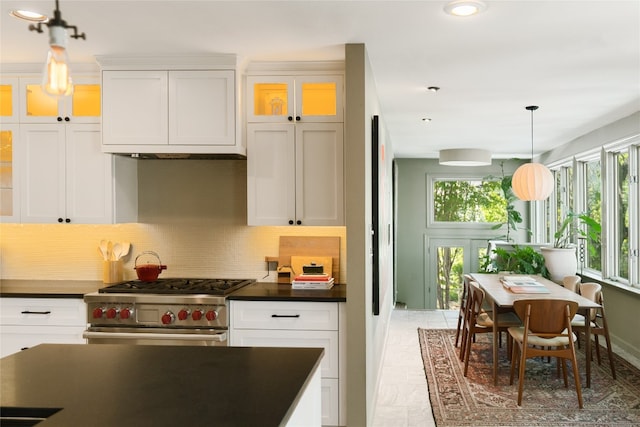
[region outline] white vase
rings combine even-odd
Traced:
[[[575,275],[577,271],[576,247],[566,248],[542,247],[540,249],[545,261],[545,265],[550,274],[551,278],[554,282],[562,282],[564,276]]]

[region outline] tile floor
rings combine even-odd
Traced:
[[[392,313],[383,363],[383,368],[375,413],[372,426],[377,427],[435,427],[430,404],[427,385],[418,342],[417,327],[431,329],[442,328],[455,329],[457,325],[458,310],[408,310],[397,308]],[[640,368],[640,359],[633,358],[614,346],[614,351]]]

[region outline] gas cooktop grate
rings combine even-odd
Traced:
[[[256,281],[252,279],[201,279],[197,278],[189,279],[172,279],[160,279],[150,282],[145,282],[137,280],[124,282],[112,285],[98,290],[101,293],[121,293],[152,294],[173,294],[177,295],[186,294],[194,294],[225,295],[237,289]]]

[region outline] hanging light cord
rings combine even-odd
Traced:
[[[531,112],[531,163],[533,163],[534,155],[534,146],[533,148],[534,142],[534,130],[533,115],[534,111],[538,109],[540,107],[536,106],[526,106],[528,107],[524,107]]]

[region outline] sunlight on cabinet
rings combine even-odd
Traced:
[[[99,117],[101,113],[100,106],[100,85],[96,84],[76,84],[71,98],[71,112],[74,117]],[[55,117],[59,115],[59,111],[58,98],[47,95],[42,89],[41,84],[28,84],[26,87],[26,108],[27,116],[50,117]]]
[[[26,88],[26,110],[28,116],[58,116],[58,99],[48,95],[42,90],[41,84],[29,84]]]
[[[0,216],[13,216],[13,132],[9,130],[2,130],[0,133]]]
[[[8,84],[0,85],[0,116],[9,117],[13,115],[13,108],[14,110],[13,101],[13,86]]]
[[[302,112],[303,116],[333,116],[337,114],[337,88],[335,82],[331,82],[321,83],[313,82],[311,83],[303,83],[301,96]]]
[[[100,84],[86,84],[82,85],[74,85],[74,92],[72,96],[72,112],[73,116],[100,116],[101,112],[100,105],[101,107],[100,98]]]

